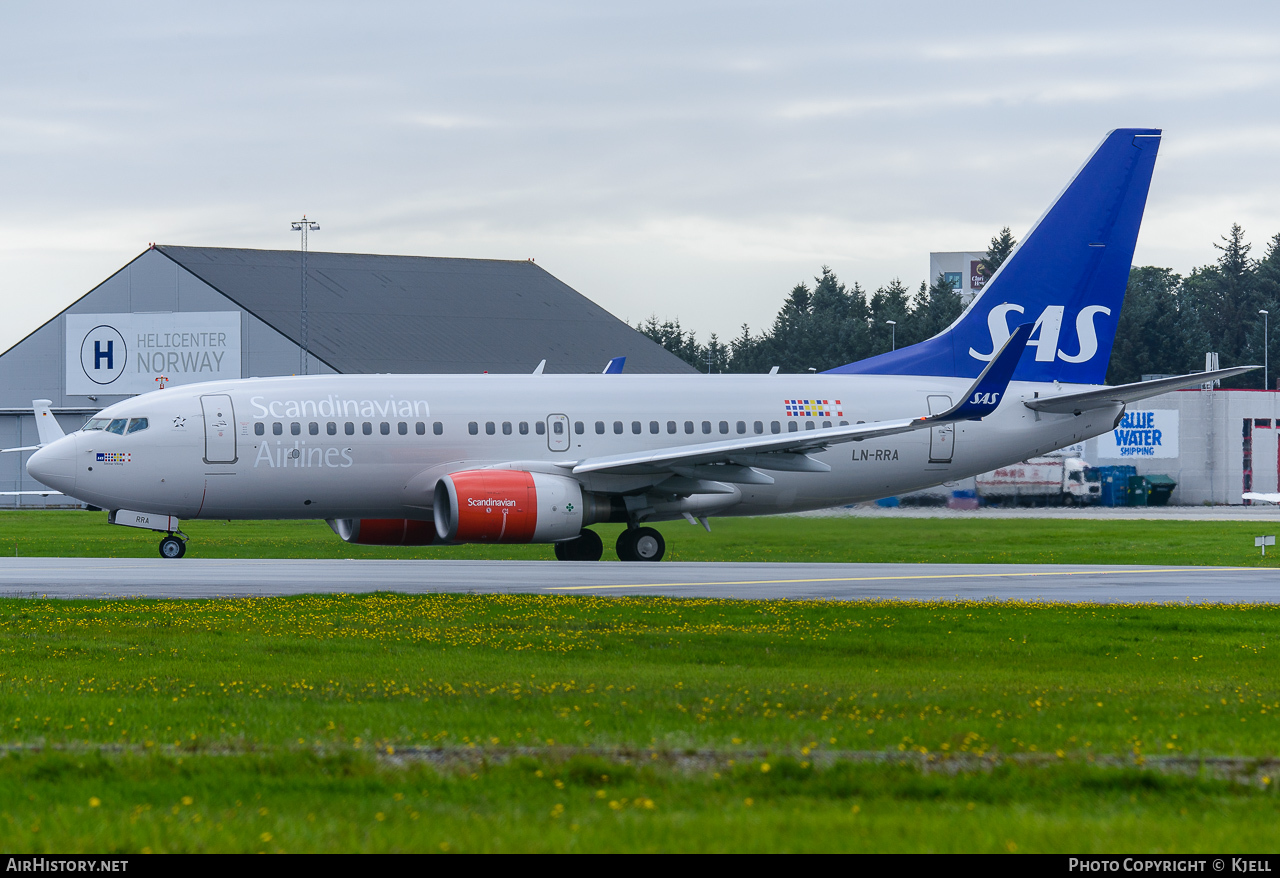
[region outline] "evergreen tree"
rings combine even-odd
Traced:
[[[1275,380],[1277,369],[1277,360],[1275,355],[1280,349],[1275,340],[1277,323],[1280,318],[1280,232],[1270,239],[1267,253],[1256,265],[1256,276],[1261,308],[1268,311],[1268,343],[1270,356],[1267,362],[1273,367],[1268,377],[1273,388],[1280,386]]]
[[[1006,225],[998,235],[993,237],[984,257],[979,264],[979,270],[986,279],[990,279],[1011,254],[1017,243],[1016,239],[1012,236],[1010,228]]]
[[[959,296],[940,274],[932,284],[921,283],[913,295],[898,278],[868,296],[857,282],[848,287],[825,265],[812,284],[798,283],[788,294],[768,330],[753,336],[747,325],[726,345],[713,334],[705,347],[676,320],[660,321],[653,315],[636,328],[698,370],[718,372],[762,373],[777,365],[784,372],[821,371],[889,351],[894,335],[898,347],[906,347],[941,333],[959,317],[963,309]],[[1168,268],[1134,267],[1131,271],[1106,380],[1113,384],[1137,381],[1144,374],[1183,373],[1201,368],[1205,351],[1218,350],[1224,365],[1262,362],[1262,321],[1257,312],[1263,308],[1280,318],[1280,233],[1270,239],[1264,259],[1253,260],[1242,229],[1235,224],[1217,247],[1221,252],[1216,263],[1195,269],[1186,280]],[[1017,246],[1007,227],[993,239],[982,264],[993,274]],[[1258,386],[1261,377],[1247,376],[1229,382],[1235,386]],[[1272,343],[1271,352],[1280,352],[1280,345]]]
[[[1182,374],[1203,368],[1204,353],[1208,349],[1208,337],[1199,322],[1196,310],[1185,306],[1182,277],[1169,268],[1134,267],[1130,274],[1107,374],[1107,383],[1118,384],[1140,381],[1143,374]]]
[[[697,369],[702,352],[696,341],[695,333],[683,331],[678,319],[659,323],[655,315],[651,315],[647,320],[635,327],[640,332]],[[701,366],[705,370],[705,363]]]
[[[909,310],[910,294],[909,289],[896,278],[887,285],[879,288],[869,298],[868,307],[871,335],[875,349],[872,354],[888,352],[897,339],[909,337],[910,329]],[[891,319],[897,326],[891,326],[886,323]]]
[[[729,343],[729,363],[726,371],[734,373],[746,373],[767,372],[772,364],[763,364],[766,340],[765,336],[752,337],[748,324],[742,323],[740,334]]]
[[[1244,230],[1234,223],[1229,233],[1221,239],[1223,243],[1213,245],[1222,252],[1215,264],[1194,269],[1185,282],[1188,305],[1195,311],[1200,323],[1206,330],[1209,349],[1219,351],[1222,366],[1261,362],[1261,320],[1257,313],[1264,306],[1255,262],[1249,255],[1251,247],[1244,239]],[[1248,386],[1250,376],[1243,376],[1240,380],[1231,382],[1236,386]]]
[[[953,286],[945,280],[945,276],[941,272],[931,286],[922,281],[911,305],[912,313],[907,332],[899,331],[900,344],[914,344],[932,337],[946,329],[962,312],[964,307],[958,294]]]
[[[730,349],[719,341],[717,334],[712,333],[707,345],[701,349],[701,357],[700,370],[713,374],[719,374],[728,371],[730,359]]]

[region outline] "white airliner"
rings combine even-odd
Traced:
[[[168,388],[111,405],[70,436],[44,439],[27,464],[37,481],[109,512],[110,522],[164,532],[159,552],[167,558],[185,554],[181,519],[324,519],[343,540],[367,545],[550,542],[561,560],[599,560],[603,546],[590,524],[626,522],[616,550],[622,560],[660,560],[666,544],[651,522],[798,511],[883,497],[970,476],[1099,435],[1116,426],[1127,403],[1245,371],[1243,367],[1114,387],[1102,387],[1160,138],[1160,130],[1128,129],[1111,132],[956,323],[925,342],[816,375],[331,375],[244,379]]]

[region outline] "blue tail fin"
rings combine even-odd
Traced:
[[[834,374],[894,374],[969,377],[977,376],[1011,335],[1011,326],[1034,320],[1034,329],[1012,378],[1017,381],[1061,381],[1065,383],[1100,384],[1104,381],[1160,139],[1160,129],[1118,129],[1109,133],[1080,171],[958,319],[947,330],[924,342],[830,370]]]

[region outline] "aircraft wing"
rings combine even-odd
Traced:
[[[1024,405],[1033,410],[1050,413],[1069,413],[1078,414],[1084,411],[1117,403],[1131,403],[1176,390],[1189,388],[1241,374],[1259,368],[1258,366],[1242,366],[1225,369],[1191,374],[1073,393],[1041,397],[1024,400]]]
[[[822,450],[831,445],[904,433],[963,420],[979,420],[995,411],[1003,396],[1034,325],[1029,323],[1019,326],[965,394],[961,402],[942,414],[901,419],[687,445],[586,459],[571,464],[573,474],[604,473],[633,473],[645,471],[687,469],[709,464],[732,464],[743,467],[789,471],[823,472],[830,469],[827,465],[808,457],[806,453]],[[698,477],[715,478],[712,473],[698,472]]]

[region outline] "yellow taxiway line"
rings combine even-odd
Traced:
[[[761,580],[683,582],[657,582],[634,584],[545,587],[545,590],[580,590],[717,586],[789,584],[847,582],[861,582],[987,578],[1078,576],[1094,576],[1115,573],[1126,575],[1201,572],[1253,572],[1258,568],[1214,567],[1193,567],[1189,568],[1164,568],[1129,570],[1042,571],[996,573],[899,575]]]

